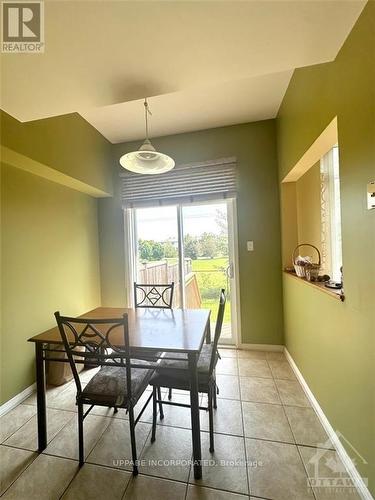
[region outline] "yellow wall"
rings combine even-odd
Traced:
[[[282,261],[284,267],[292,267],[292,255],[294,250],[298,244],[308,243],[314,245],[321,251],[321,213],[320,190],[320,164],[316,163],[303,175],[296,182],[285,182],[280,184],[282,239]],[[316,251],[308,247],[301,247],[296,253],[299,255],[309,255],[313,258],[313,262],[318,262],[318,257]]]
[[[292,254],[298,243],[297,203],[296,182],[287,182],[280,185],[280,196],[281,216],[282,246],[282,260],[283,268],[293,266],[292,258]]]
[[[282,239],[282,260],[284,268],[292,266],[292,255],[295,249],[298,244],[308,243],[314,245],[321,251],[321,230],[320,177],[320,165],[318,163],[313,166],[295,182],[285,182],[280,185],[281,199],[281,221],[283,238]],[[318,257],[315,250],[304,246],[297,250],[296,254],[305,256],[308,255],[312,257],[314,262],[318,262]]]
[[[91,126],[78,114],[69,114],[46,119],[22,123],[0,110],[0,133],[2,145],[57,171],[89,185],[111,196],[113,190],[112,179],[108,172],[110,167],[109,160],[111,153],[111,144]]]
[[[367,466],[360,457],[354,456],[360,472],[369,479],[370,489],[375,494],[375,224],[375,210],[368,211],[366,205],[366,184],[375,178],[375,2],[369,1],[334,62],[299,69],[295,71],[279,112],[277,120],[278,136],[279,176],[281,181],[331,121],[337,115],[340,166],[344,283],[346,299],[343,303],[287,275],[284,276],[284,316],[285,342],[288,349],[333,427],[344,435],[366,461]],[[353,451],[348,447],[349,454],[353,457]]]
[[[6,401],[34,382],[34,362],[33,345],[26,342],[28,338],[54,325],[53,313],[57,308],[68,314],[80,314],[100,304],[100,272],[97,200],[81,192],[91,192],[103,196],[112,192],[111,161],[111,144],[77,114],[23,123],[0,111],[1,143],[10,153],[5,161],[14,162],[1,165],[1,250],[2,325],[1,340],[1,402]],[[44,178],[43,173],[50,179],[55,170],[56,183]],[[70,189],[64,183],[75,187]]]
[[[28,338],[54,325],[53,312],[57,310],[67,314],[79,314],[100,305],[100,293],[97,213],[97,200],[88,196],[12,167],[2,164],[1,169],[2,192],[1,201],[2,251],[2,355],[1,366],[2,391],[1,400],[6,401],[34,382],[33,344],[27,342]]]
[[[296,183],[297,220],[298,236],[298,244],[307,243],[312,244],[321,250],[321,213],[320,190],[320,166],[318,162],[308,170]],[[301,247],[301,251],[303,255],[311,255],[316,263],[317,256],[316,252],[308,247]]]

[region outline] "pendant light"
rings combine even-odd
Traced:
[[[149,109],[147,99],[144,100],[145,118],[145,123],[146,139],[138,150],[122,155],[119,161],[122,167],[130,171],[141,174],[153,175],[154,174],[159,174],[167,172],[174,168],[175,164],[174,160],[167,155],[156,151],[149,139],[148,124],[148,114],[152,115]]]

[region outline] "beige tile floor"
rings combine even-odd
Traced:
[[[314,458],[322,456],[321,471],[325,478],[346,477],[346,472],[332,472],[326,464],[339,463],[339,459],[317,417],[287,361],[282,353],[221,349],[222,358],[217,365],[217,380],[220,390],[215,417],[215,453],[209,453],[208,416],[205,411],[201,411],[203,480],[195,481],[190,463],[192,453],[189,409],[165,406],[165,419],[158,422],[155,444],[150,442],[151,424],[151,406],[143,414],[137,428],[138,455],[141,462],[139,477],[133,479],[128,461],[131,455],[127,414],[121,409],[115,416],[111,409],[96,407],[85,420],[85,465],[79,470],[77,464],[77,422],[74,401],[76,388],[72,382],[58,388],[49,388],[47,396],[49,435],[47,449],[39,456],[37,452],[36,411],[35,394],[0,419],[1,497],[5,499],[91,500],[111,499],[138,500],[287,500],[360,499],[359,495],[351,488],[309,488],[308,474],[314,478]],[[189,401],[188,393],[174,390],[173,399],[178,402]],[[81,373],[82,382],[87,383],[93,371]],[[204,406],[207,397],[203,394],[201,400]],[[149,392],[142,397],[143,404]]]

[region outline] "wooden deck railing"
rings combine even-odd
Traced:
[[[180,280],[178,262],[171,263],[166,260],[164,261],[146,262],[139,265],[138,270],[138,282],[145,284],[151,283],[156,284],[164,284],[174,282],[175,284],[175,291],[173,303],[173,307],[178,307],[180,304]],[[185,289],[185,300],[187,308],[200,308],[202,303],[196,275],[192,270],[192,262],[190,258],[185,258],[184,261]]]
[[[185,298],[186,308],[193,309],[197,309],[201,308],[202,301],[198,283],[196,273],[193,272],[186,276],[185,289]]]

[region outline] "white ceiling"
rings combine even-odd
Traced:
[[[281,73],[226,82],[153,97],[148,100],[152,115],[149,119],[150,136],[161,136],[234,124],[273,118],[278,109],[292,75],[292,71],[286,71]],[[81,113],[83,117],[113,143],[133,140],[143,138],[145,134],[144,107],[142,99],[93,109]]]
[[[112,142],[141,139],[143,135],[143,96],[151,96],[151,135],[162,135],[269,118],[276,115],[294,68],[333,60],[366,3],[362,0],[346,1],[315,0],[202,1],[73,1],[46,0],[45,5],[45,54],[2,54],[1,107],[19,120],[26,121],[74,112],[78,112]]]

